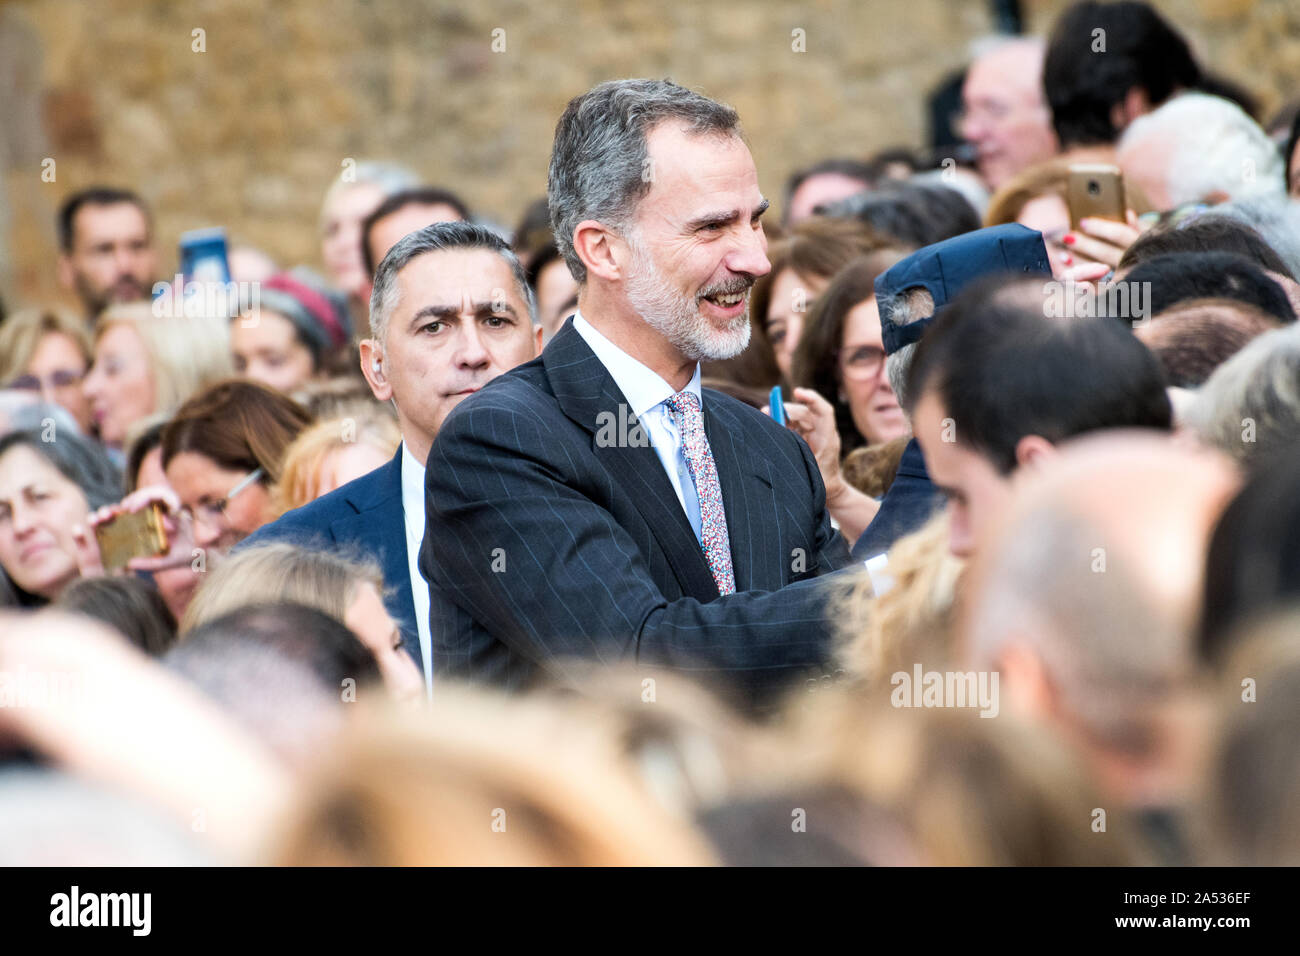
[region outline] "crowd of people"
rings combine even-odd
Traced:
[[[1065,9],[1046,37],[995,37],[977,47],[960,89],[959,147],[833,157],[791,174],[782,196],[764,197],[757,172],[782,161],[752,151],[733,108],[669,80],[614,80],[577,92],[557,122],[546,190],[506,233],[456,194],[391,161],[355,163],[323,193],[319,267],[287,265],[232,242],[220,297],[167,286],[149,204],[132,188],[73,191],[58,210],[58,274],[80,309],[35,303],[0,320],[0,861],[91,864],[1300,864],[1300,587],[1300,99],[1263,127],[1251,96],[1195,57],[1181,31],[1147,3],[1081,1]],[[1083,168],[1116,172],[1124,201],[1118,216],[1079,215],[1074,184]]]

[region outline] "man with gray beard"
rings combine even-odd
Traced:
[[[749,344],[748,293],[755,280],[770,270],[761,218],[768,206],[733,109],[667,81],[629,80],[604,83],[570,102],[557,126],[547,196],[557,244],[579,286],[578,311],[559,330],[540,357],[502,376],[465,401],[447,418],[430,452],[426,474],[427,525],[419,565],[430,582],[434,678],[478,679],[515,689],[564,672],[574,658],[682,670],[726,685],[751,703],[829,659],[825,590],[818,578],[850,561],[843,539],[831,528],[816,462],[802,439],[746,405],[700,385],[700,360],[732,358]]]

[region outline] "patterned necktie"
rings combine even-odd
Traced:
[[[692,392],[683,390],[666,399],[663,403],[670,411],[681,438],[683,456],[695,486],[700,506],[702,548],[720,594],[730,594],[736,591],[729,539],[718,474],[705,431],[700,401]]]

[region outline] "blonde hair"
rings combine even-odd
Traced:
[[[182,637],[196,628],[242,607],[290,602],[314,608],[342,622],[360,587],[367,582],[383,593],[383,578],[378,565],[368,559],[308,548],[283,542],[273,542],[245,547],[225,558],[210,571],[187,608],[178,630]]]
[[[889,676],[899,670],[909,670],[917,662],[939,667],[954,657],[953,609],[958,585],[965,562],[949,552],[949,519],[943,510],[916,531],[898,540],[890,550],[886,572],[894,583],[884,594],[876,595],[867,571],[858,572],[839,601],[837,655],[842,666],[852,677],[875,686],[888,686]]]
[[[272,500],[277,516],[300,507],[320,497],[320,470],[332,453],[358,443],[365,444],[389,456],[394,455],[401,440],[400,430],[392,418],[381,411],[370,411],[355,417],[340,417],[318,423],[301,432],[285,452],[280,479],[272,490]]]
[[[413,712],[389,706],[360,710],[343,730],[339,743],[308,784],[270,859],[275,865],[450,866],[484,865],[587,866],[701,865],[714,860],[696,833],[654,803],[635,780],[608,729],[550,700],[506,697],[498,692],[447,685],[438,692],[430,712]]]
[[[1076,754],[1046,728],[1021,721],[1008,712],[986,720],[973,707],[919,708],[891,706],[889,690],[840,689],[790,713],[789,758],[782,767],[782,778],[844,786],[862,803],[886,810],[903,824],[924,864],[946,866],[996,866],[1125,865],[1147,863],[1131,817],[1118,807],[1110,811],[1106,830],[1094,833],[1088,823],[1102,800]]]
[[[983,225],[987,227],[1017,222],[1028,202],[1047,196],[1055,196],[1068,205],[1067,198],[1071,160],[1056,158],[1029,166],[1014,176],[995,192],[989,201]],[[1151,211],[1151,205],[1141,188],[1124,177],[1124,192],[1127,206],[1139,215]]]
[[[8,317],[0,327],[0,388],[25,372],[45,336],[52,334],[61,334],[71,338],[81,353],[88,369],[92,356],[91,343],[84,323],[66,309],[44,307],[21,310]]]
[[[603,728],[644,788],[659,805],[681,819],[691,820],[703,808],[725,800],[735,783],[771,766],[776,753],[765,730],[747,722],[730,703],[701,681],[679,673],[638,666],[575,659],[564,662],[558,675],[532,692],[540,698],[556,700],[584,723]]]
[[[218,381],[233,375],[228,326],[224,320],[211,317],[157,317],[147,302],[111,306],[97,319],[94,336],[96,346],[107,331],[115,325],[127,325],[137,332],[147,354],[155,388],[155,411],[169,413],[176,410],[190,397]]]

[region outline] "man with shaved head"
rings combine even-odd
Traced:
[[[967,601],[960,627],[966,667],[999,673],[1003,710],[1053,727],[1087,761],[1102,791],[1136,812],[1164,862],[1188,862],[1176,810],[1188,802],[1204,737],[1202,715],[1192,694],[1196,663],[1192,636],[1199,614],[1204,562],[1212,527],[1238,486],[1238,475],[1224,457],[1147,433],[1117,432],[1077,438],[1033,474],[1023,475],[1008,503],[986,527],[967,577]]]

